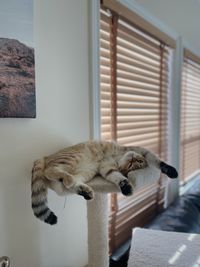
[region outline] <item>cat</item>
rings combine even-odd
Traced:
[[[141,147],[125,146],[120,146],[114,142],[98,141],[100,142],[91,141],[82,143],[61,150],[56,153],[36,161],[35,160],[32,172],[32,208],[35,216],[41,220],[52,225],[57,223],[57,216],[47,207],[47,190],[50,188],[59,194],[59,193],[66,192],[67,189],[83,196],[87,200],[93,199],[94,193],[91,187],[87,183],[97,175],[99,175],[118,186],[123,194],[127,196],[132,194],[133,190],[132,186],[127,178],[128,173],[133,170],[144,168],[150,163],[159,169],[169,177],[172,178],[176,178],[178,174],[175,168],[162,161],[153,153]],[[61,192],[58,192],[58,182],[61,186]]]

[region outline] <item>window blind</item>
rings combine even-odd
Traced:
[[[164,43],[139,28],[122,16],[116,13],[102,7],[101,11],[100,30],[100,69],[101,111],[101,138],[107,140],[116,140],[119,144],[126,145],[137,145],[145,147],[159,155],[162,159],[167,160],[168,114],[169,63],[170,53],[171,49]],[[126,198],[119,194],[112,194],[111,198],[110,231],[110,246],[112,252],[114,250],[131,237],[132,228],[136,226],[144,226],[162,208],[164,200],[164,186],[161,178],[159,182],[145,187],[131,197]]]
[[[184,59],[182,81],[182,86],[181,115],[181,159],[180,163],[181,169],[181,182],[185,183],[197,173],[200,172],[200,60],[195,61],[194,62],[195,58],[191,59],[190,54],[186,50]]]

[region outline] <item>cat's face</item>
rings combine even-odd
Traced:
[[[139,169],[143,169],[147,167],[148,165],[147,160],[142,156],[138,154],[139,155],[136,155],[130,159],[130,160],[126,162],[126,164],[122,166],[121,172],[126,176],[127,176],[127,174],[131,171],[137,170]]]
[[[129,171],[132,170],[142,169],[147,167],[148,166],[147,162],[145,158],[141,156],[136,157],[133,161],[131,165],[130,163]]]
[[[132,161],[128,164],[127,169],[127,171],[130,171],[140,169],[146,168],[148,165],[146,159],[142,156],[136,156],[136,157],[132,159]]]

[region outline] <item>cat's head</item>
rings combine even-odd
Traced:
[[[139,154],[131,151],[130,154],[130,158],[128,154],[125,161],[120,163],[120,172],[121,172],[126,176],[127,176],[129,172],[140,169],[143,169],[149,166],[148,165],[146,158]]]

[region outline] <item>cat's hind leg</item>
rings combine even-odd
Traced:
[[[91,187],[84,183],[87,181],[83,175],[72,175],[62,169],[62,165],[61,167],[57,166],[52,166],[54,167],[50,167],[45,170],[45,175],[47,179],[54,181],[62,182],[64,186],[68,189],[73,191],[79,195],[83,196],[86,200],[89,200],[94,198],[94,193]]]
[[[86,184],[87,179],[84,179],[86,178],[82,175],[78,174],[77,175],[73,175],[73,179],[74,183],[72,187],[70,188],[74,191],[79,195],[83,196],[86,200],[90,200],[94,198],[94,192],[92,188]]]
[[[53,166],[45,169],[44,174],[46,178],[52,181],[56,181],[64,183],[62,184],[67,188],[71,188],[69,187],[73,186],[73,176],[67,172],[65,171],[58,165],[59,166]]]

